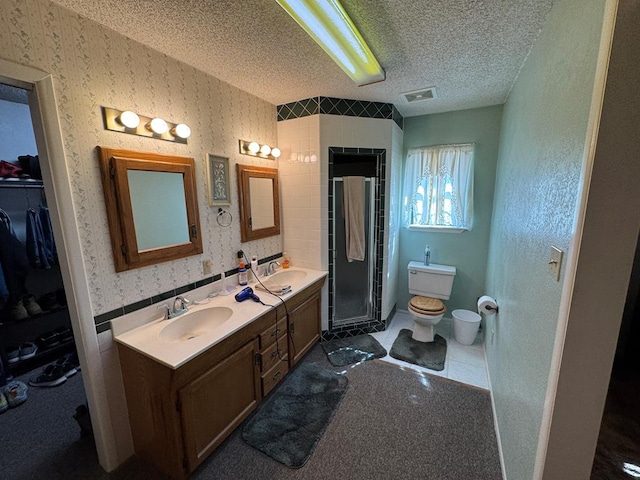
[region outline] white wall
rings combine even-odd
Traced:
[[[34,133],[28,105],[4,100],[0,100],[0,131],[4,133],[0,139],[0,160],[4,160],[16,163],[18,156],[25,155],[38,155]]]

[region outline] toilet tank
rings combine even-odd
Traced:
[[[456,271],[454,266],[436,264],[424,265],[422,262],[412,261],[408,265],[408,277],[409,291],[411,294],[443,299],[449,299]]]

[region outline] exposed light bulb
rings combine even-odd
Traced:
[[[118,117],[118,122],[127,128],[137,128],[140,123],[140,119],[138,115],[131,111],[123,111]]]
[[[251,142],[248,147],[249,152],[250,152],[253,154],[257,154],[260,149],[260,145],[256,142]]]
[[[275,147],[271,150],[271,155],[276,158],[279,158],[281,154],[281,152],[279,148]]]
[[[184,139],[188,138],[191,134],[191,130],[189,126],[183,123],[176,125],[172,131],[173,135],[178,137]]]
[[[168,125],[166,121],[158,117],[152,119],[150,123],[148,125],[151,130],[155,133],[159,135],[161,135],[167,132],[168,130]]]
[[[267,156],[271,153],[271,148],[270,146],[265,144],[264,146],[263,144],[260,150],[260,151],[262,155]]]

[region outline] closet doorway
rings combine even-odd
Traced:
[[[89,452],[94,449],[86,403],[86,395],[82,379],[67,300],[69,296],[65,290],[39,162],[38,151],[30,110],[28,89],[0,82],[0,274],[0,405],[0,437],[3,447],[0,451],[4,474],[38,478],[46,473],[46,460],[56,456],[59,465],[66,461],[70,446],[77,447],[82,436]]]

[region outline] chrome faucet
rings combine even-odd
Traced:
[[[188,311],[188,307],[187,307],[190,302],[186,297],[181,296],[177,296],[174,300],[172,304],[168,306],[167,318],[171,319],[176,317]]]
[[[276,272],[277,268],[281,265],[278,261],[270,261],[265,270],[264,276],[269,276]]]

